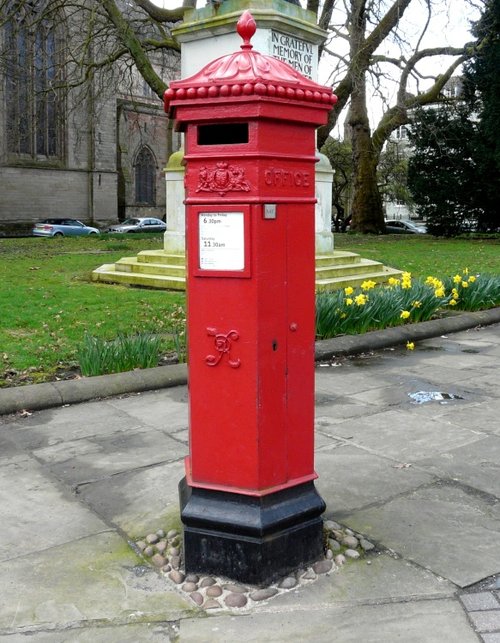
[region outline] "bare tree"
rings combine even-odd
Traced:
[[[395,0],[390,4],[378,1],[360,0],[344,0],[342,10],[335,12],[338,21],[332,22],[336,0],[325,0],[322,5],[318,0],[308,0],[308,8],[316,13],[319,24],[328,25],[331,41],[323,50],[323,57],[328,56],[333,62],[333,87],[339,99],[330,115],[329,122],[319,131],[318,144],[322,145],[337,122],[342,111],[349,105],[347,121],[350,131],[353,154],[354,190],[351,227],[357,231],[378,233],[384,230],[384,222],[382,202],[377,183],[377,168],[384,145],[393,131],[410,121],[412,110],[419,106],[437,103],[444,100],[443,88],[454,72],[473,53],[474,45],[466,44],[459,48],[445,47],[421,48],[421,43],[433,20],[434,10],[431,0],[427,0],[426,13],[422,15],[419,33],[413,43],[406,43],[401,28],[402,19],[410,4],[416,4],[416,0]],[[373,92],[383,93],[388,76],[397,79],[398,87],[394,104],[386,106],[381,119],[372,131],[369,123],[367,89],[369,80]],[[426,60],[438,58],[449,62],[432,77],[423,75],[419,70],[419,64]],[[390,38],[401,47],[398,57],[377,54],[378,48]],[[412,46],[411,55],[405,56],[403,52],[404,44]],[[335,47],[344,41],[347,46],[336,52]],[[410,92],[410,80],[418,90]],[[423,92],[419,89],[423,84],[428,85]]]

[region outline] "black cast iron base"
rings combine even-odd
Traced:
[[[190,487],[184,477],[179,484],[181,518],[184,525],[184,560],[186,573],[203,573],[225,576],[244,583],[259,585],[267,584],[302,566],[312,563],[323,555],[323,523],[321,515],[325,509],[325,503],[317,492],[313,482],[304,483],[263,497],[257,497]]]

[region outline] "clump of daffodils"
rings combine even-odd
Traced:
[[[443,279],[430,275],[424,280],[413,278],[410,272],[405,272],[399,277],[390,277],[386,284],[378,284],[373,280],[365,280],[358,287],[346,286],[343,290],[318,294],[316,315],[317,337],[332,337],[344,334],[355,334],[402,324],[424,321],[432,318],[437,311],[452,307],[470,310],[500,305],[500,278],[471,275],[466,267],[461,273],[447,279]],[[413,350],[415,345],[409,341],[406,349]]]

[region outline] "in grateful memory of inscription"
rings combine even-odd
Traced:
[[[315,61],[314,48],[312,44],[296,37],[281,33],[273,30],[271,33],[271,55],[276,58],[289,64],[306,77],[312,78]]]

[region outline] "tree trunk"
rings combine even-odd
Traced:
[[[377,182],[377,161],[373,155],[369,132],[362,131],[355,136],[356,142],[352,141],[355,148],[354,155],[354,193],[352,207],[351,229],[359,232],[377,234],[383,232],[385,228],[382,201]]]
[[[365,74],[359,74],[357,80],[356,87],[351,96],[351,103],[349,117],[349,124],[351,129],[353,158],[354,183],[353,187],[354,193],[351,214],[351,229],[363,233],[382,233],[385,228],[382,201],[377,182],[377,168],[379,155],[374,148],[368,118],[366,100],[366,83]]]

